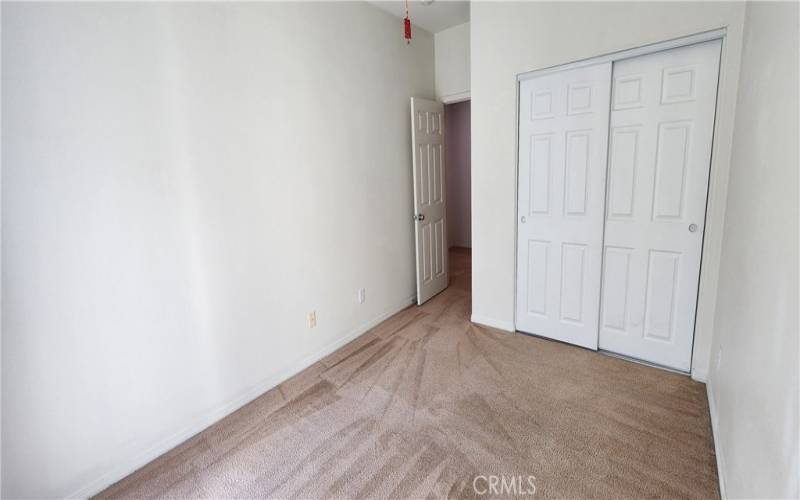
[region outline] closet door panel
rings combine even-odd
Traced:
[[[688,372],[690,365],[710,163],[721,42],[717,40],[615,62],[613,70],[612,104],[610,118],[610,150],[608,172],[602,302],[600,320],[600,348]]]
[[[517,301],[516,322],[518,330],[547,337],[593,349],[597,349],[607,147],[611,80],[611,63],[605,63],[531,78],[520,83],[517,278]]]

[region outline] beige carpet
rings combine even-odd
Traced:
[[[526,335],[506,333],[470,324],[469,252],[451,251],[451,287],[425,305],[406,309],[348,345],[101,493],[99,497],[314,498],[410,498],[477,497],[487,489],[489,475],[505,476],[508,484],[520,475],[529,493],[528,475],[535,476],[535,498],[718,498],[717,474],[704,386],[683,376]]]

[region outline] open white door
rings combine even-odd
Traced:
[[[446,288],[448,284],[446,228],[444,153],[444,127],[443,104],[419,98],[411,98],[412,143],[416,252],[417,288],[417,301],[420,305]]]
[[[611,78],[611,62],[549,74],[525,80],[520,83],[519,112],[519,168],[517,278],[517,303],[516,326],[518,330],[597,350],[598,341],[598,315],[600,291],[608,121]]]

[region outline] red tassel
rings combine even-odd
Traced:
[[[404,36],[408,44],[409,42],[410,44],[411,37],[412,39],[411,28],[411,22],[408,16],[406,16],[404,20]]]

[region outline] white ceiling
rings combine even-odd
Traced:
[[[427,5],[418,0],[408,1],[409,15],[413,26],[418,26],[432,33],[436,33],[443,30],[469,21],[470,16],[469,1],[454,1],[436,0]],[[402,19],[406,16],[405,1],[389,0],[367,0],[368,2],[385,11]]]

